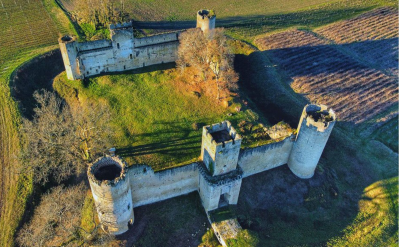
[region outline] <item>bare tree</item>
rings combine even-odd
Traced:
[[[96,226],[90,236],[96,235],[97,237],[88,239],[86,234],[82,234],[83,229],[80,227],[81,223],[81,214],[87,190],[87,186],[82,183],[79,185],[68,188],[64,188],[63,186],[59,186],[53,189],[47,194],[43,196],[41,201],[35,211],[32,219],[29,223],[24,225],[20,231],[17,238],[18,243],[22,246],[60,246],[69,245],[78,246],[84,243],[109,243],[113,238],[106,235],[98,235],[98,231],[102,231]]]
[[[73,13],[81,23],[89,23],[96,27],[102,26],[103,27],[111,23],[122,22],[126,20],[128,16],[124,11],[124,0],[83,0],[75,0],[74,3],[76,6],[76,11]]]
[[[212,73],[216,76],[217,94],[217,99],[220,100],[220,92],[224,89],[228,89],[233,90],[237,88],[238,74],[234,71],[233,66],[234,55],[232,53],[228,45],[226,36],[224,34],[224,30],[219,28],[211,30],[205,33],[198,29],[190,29],[180,35],[180,43],[178,51],[177,67],[183,69],[187,66],[192,67],[206,82],[208,73]]]
[[[75,160],[76,157],[74,148],[78,142],[75,135],[74,124],[72,120],[72,115],[68,106],[63,103],[61,99],[54,94],[44,90],[42,93],[35,92],[33,97],[37,100],[39,107],[34,109],[35,115],[32,121],[24,118],[22,128],[26,142],[25,148],[22,154],[23,163],[27,165],[23,166],[24,171],[30,171],[34,173],[35,182],[47,182],[49,175],[52,175],[56,181],[61,181],[71,175],[76,171],[76,164],[80,166],[79,160]]]
[[[67,178],[71,175],[84,168],[86,164],[104,152],[111,135],[111,131],[108,124],[109,112],[106,106],[93,106],[91,105],[84,107],[77,106],[72,109],[61,100],[56,94],[44,90],[40,93],[35,91],[34,96],[38,103],[38,107],[34,108],[35,114],[32,121],[25,119],[24,118],[22,128],[26,142],[21,156],[24,166],[22,166],[23,172],[33,172],[35,182],[46,183],[50,177],[59,182]]]
[[[111,116],[108,105],[102,104],[97,104],[89,103],[84,106],[79,106],[72,108],[72,113],[76,129],[75,134],[78,139],[79,146],[78,147],[78,151],[80,155],[82,160],[86,163],[91,162],[99,154],[103,153],[110,145],[110,141],[112,133],[112,129],[110,127],[109,120]]]
[[[189,29],[182,33],[179,38],[180,44],[179,43],[178,53],[177,66],[183,68],[187,66],[193,67],[201,76],[206,81],[206,73],[208,69],[208,63],[207,40],[203,32],[199,29]]]

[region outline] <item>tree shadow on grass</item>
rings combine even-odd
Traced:
[[[150,154],[174,154],[178,155],[180,152],[190,150],[197,149],[197,147],[192,147],[193,144],[198,144],[197,137],[190,137],[186,138],[181,138],[172,140],[157,142],[146,144],[134,146],[118,148],[117,151],[118,155],[125,157],[131,157]],[[197,151],[200,152],[200,150]]]

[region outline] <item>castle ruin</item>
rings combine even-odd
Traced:
[[[281,141],[252,148],[241,149],[241,138],[232,125],[227,121],[203,127],[202,142],[200,161],[186,165],[156,172],[146,165],[127,165],[118,157],[105,156],[99,159],[89,166],[88,175],[98,215],[104,230],[116,235],[126,232],[130,224],[134,222],[133,208],[197,191],[201,199],[204,210],[208,212],[230,204],[237,204],[243,178],[280,166],[287,164],[293,173],[300,178],[311,178],[313,175],[324,148],[335,123],[336,117],[334,112],[323,105],[308,104],[303,110],[298,128],[297,134],[289,136]],[[223,242],[219,235],[219,240]]]
[[[103,73],[112,72],[119,72],[164,63],[175,62],[177,58],[177,52],[181,31],[174,32],[140,38],[135,38],[133,34],[133,24],[131,22],[120,24],[112,24],[109,26],[110,34],[110,40],[106,39],[102,40],[83,42],[77,42],[76,38],[68,35],[60,38],[59,43],[62,56],[67,76],[69,80],[75,80]],[[215,28],[215,23],[216,17],[212,10],[201,10],[197,12],[197,28],[201,28],[204,33]]]
[[[88,167],[88,176],[99,219],[104,230],[115,235],[125,233],[134,222],[134,208],[197,191],[201,199],[202,205],[207,213],[224,206],[237,204],[243,178],[286,164],[295,175],[303,179],[312,177],[336,120],[334,112],[323,105],[308,104],[303,110],[296,135],[290,135],[281,141],[252,148],[241,148],[242,139],[231,124],[227,121],[203,127],[200,161],[182,166],[155,172],[147,165],[127,165],[121,158],[114,156],[101,157]],[[134,38],[132,23],[110,25],[111,39],[86,42],[78,42],[72,36],[65,36],[59,39],[60,47],[68,79],[73,80],[108,72],[116,72],[176,61],[180,31],[141,38]],[[209,10],[199,10],[197,14],[197,27],[205,33],[215,28],[215,14]],[[225,246],[225,242],[216,226],[212,225],[220,242]]]

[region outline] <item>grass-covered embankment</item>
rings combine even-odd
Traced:
[[[246,121],[254,126],[253,129],[263,126],[258,122],[261,117],[242,102],[246,101],[234,97],[230,98],[229,106],[223,104],[201,92],[193,91],[191,86],[181,82],[178,77],[176,69],[170,68],[152,71],[151,68],[118,75],[107,75],[90,78],[85,81],[68,81],[64,72],[54,80],[54,87],[61,96],[71,103],[77,100],[84,105],[90,102],[102,102],[109,105],[113,114],[111,122],[115,130],[113,139],[119,155],[123,156],[131,164],[137,164],[144,163],[150,165],[155,171],[196,161],[200,154],[202,126],[220,122],[227,119],[231,121],[235,126],[242,121]],[[260,138],[248,138],[260,144],[271,140]],[[254,130],[249,136],[255,135]]]

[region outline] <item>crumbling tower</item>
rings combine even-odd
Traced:
[[[133,204],[129,178],[126,174],[126,164],[118,157],[114,156],[114,157],[107,156],[99,159],[92,164],[88,169],[88,176],[99,219],[104,230],[115,235],[123,233],[127,231],[129,226],[134,223]]]
[[[298,126],[298,133],[289,158],[288,161],[288,166],[295,175],[301,178],[311,178],[314,174],[315,170],[331,132],[335,123],[336,117],[332,109],[328,109],[326,105],[320,105],[310,104],[305,106],[301,116],[300,122]]]
[[[62,56],[66,71],[67,77],[70,80],[76,80],[82,78],[79,68],[78,53],[79,52],[78,48],[78,44],[73,36],[64,36],[58,39]]]
[[[196,27],[199,28],[205,33],[209,30],[211,30],[215,28],[215,24],[216,16],[213,10],[212,10],[202,9],[204,10],[199,10],[197,13],[197,23]]]
[[[223,122],[203,127],[202,142],[201,154],[201,158],[208,169],[212,176],[220,175],[235,170],[237,166],[238,158],[241,145],[241,138],[239,134],[234,129],[229,121],[223,121]]]
[[[243,173],[241,169],[238,165],[238,160],[241,144],[241,137],[234,129],[229,121],[223,121],[223,122],[203,127],[201,154],[201,158],[203,162],[199,164],[200,177],[199,180],[199,193],[204,207],[207,212],[230,204],[237,204]]]

